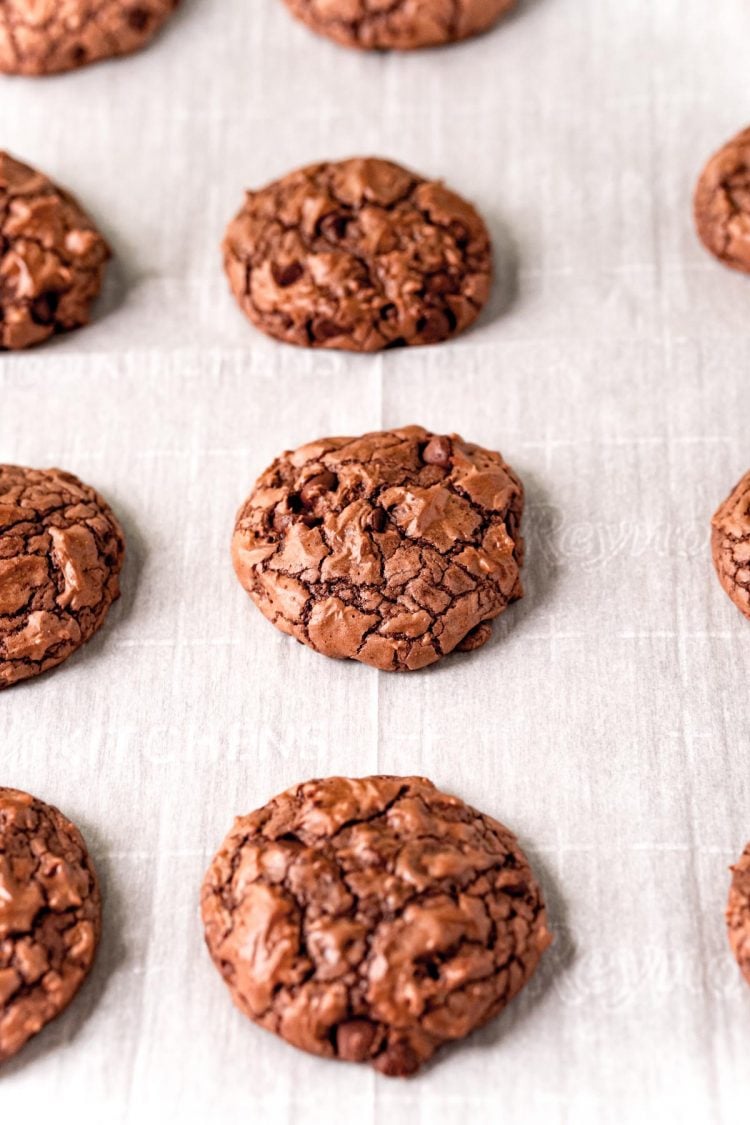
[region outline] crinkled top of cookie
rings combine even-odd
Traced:
[[[745,272],[750,272],[750,128],[746,128],[730,141],[711,158],[701,175],[696,189],[694,207],[698,232],[705,246],[725,264]]]
[[[454,335],[472,324],[488,298],[491,278],[491,246],[486,226],[472,206],[438,182],[430,182],[391,162],[373,158],[312,165],[291,174],[261,190],[247,193],[245,205],[229,226],[224,243],[225,263],[231,286],[243,310],[256,325],[274,337],[297,345],[371,352],[388,346],[436,343]]]
[[[747,473],[717,511],[712,522],[712,546],[714,562],[722,585],[732,600],[746,616],[750,616],[750,472]]]
[[[0,151],[0,349],[20,349],[40,342],[53,335],[88,323],[91,305],[99,293],[109,250],[104,240],[74,199],[41,174]]]
[[[68,1004],[84,980],[92,964],[100,930],[100,898],[96,878],[80,833],[60,812],[23,792],[0,787],[0,1061],[9,1058]]]
[[[337,778],[309,782],[287,791],[253,814],[238,818],[206,875],[201,901],[207,944],[239,1007],[250,1017],[305,1051],[352,1061],[368,1061],[386,1075],[413,1074],[443,1043],[461,1038],[501,1011],[528,980],[550,940],[541,892],[512,832],[421,778],[380,776],[354,780]]]
[[[407,50],[450,43],[484,32],[516,4],[516,0],[284,0],[295,16],[314,30],[344,45],[369,49],[388,49]]]
[[[113,601],[119,596],[119,574],[124,553],[123,534],[109,506],[95,491],[70,474],[55,469],[37,470],[0,464],[0,689],[35,675],[63,661],[97,631]]]
[[[350,438],[326,438],[282,455],[260,478],[238,515],[232,549],[237,576],[261,610],[277,627],[325,655],[359,660],[385,670],[415,670],[435,662],[458,647],[476,647],[490,636],[487,624],[523,593],[520,578],[523,549],[520,527],[523,505],[523,485],[500,455],[466,442],[458,435],[441,436],[415,426]]]
[[[0,0],[0,70],[10,74],[35,76],[52,74],[77,68],[102,59],[132,53],[147,44],[176,8],[178,0]]]
[[[731,946],[746,978],[750,984],[750,845],[749,843],[739,862],[733,869],[733,877],[727,912],[727,921]]]

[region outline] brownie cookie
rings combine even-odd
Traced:
[[[738,864],[732,869],[733,877],[727,909],[727,921],[730,944],[745,977],[750,984],[750,845],[749,843]]]
[[[502,1011],[529,980],[550,940],[541,891],[512,832],[421,778],[377,776],[361,779],[334,778],[310,781],[284,793],[253,814],[238,818],[206,874],[201,895],[207,946],[238,1007],[253,1020],[309,1053],[371,1064],[387,1076],[411,1075],[445,1043],[465,1037]]]
[[[491,282],[491,247],[488,231],[474,208],[439,182],[428,181],[388,161],[373,158],[312,165],[292,173],[258,191],[247,193],[243,208],[228,227],[223,246],[225,266],[232,289],[243,311],[257,327],[279,340],[302,346],[372,352],[386,347],[437,343],[464,331],[477,317],[487,300]]]
[[[710,160],[701,174],[695,193],[694,208],[697,231],[705,247],[727,266],[750,273],[750,128],[746,128],[724,146]]]
[[[485,32],[516,4],[516,0],[284,0],[293,14],[312,29],[346,46],[370,49],[408,50],[451,43]]]
[[[714,563],[721,585],[734,603],[746,616],[750,617],[750,472],[747,473],[717,511],[712,520],[712,553]]]
[[[326,656],[355,659],[384,670],[415,670],[431,664],[456,649],[464,651],[480,647],[490,637],[490,622],[521,594],[523,487],[501,456],[452,436],[435,436],[419,426],[352,438],[327,438],[283,454],[262,474],[238,515],[231,549],[237,577],[266,617],[279,629]]]
[[[102,59],[128,54],[138,50],[148,43],[176,8],[178,0],[0,0],[0,72],[30,76],[49,75],[77,68]]]
[[[106,261],[110,255],[107,244],[73,197],[41,174],[0,151],[0,350],[19,349],[42,342],[54,334],[70,330],[88,323],[92,304],[100,292]]]
[[[64,661],[98,630],[119,593],[119,576],[124,554],[124,538],[116,518],[103,498],[74,476],[56,469],[38,470],[0,464],[0,689],[38,674]]]
[[[92,965],[101,929],[101,902],[97,880],[81,833],[58,810],[22,792],[0,786],[0,1062],[9,1058],[69,1004],[82,984]]]

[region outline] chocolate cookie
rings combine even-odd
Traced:
[[[21,349],[45,340],[54,334],[70,330],[88,323],[92,304],[100,292],[109,249],[91,221],[72,197],[41,174],[0,151],[0,350]]]
[[[456,649],[465,651],[479,647],[490,637],[490,622],[522,595],[520,572],[524,552],[520,528],[523,506],[523,485],[500,455],[465,442],[458,435],[436,436],[418,426],[348,438],[326,438],[282,455],[262,474],[238,515],[231,549],[237,577],[266,617],[279,629],[326,656],[355,659],[384,670],[411,670],[425,667]]]
[[[496,821],[440,791],[424,778],[379,776],[355,780],[340,778],[311,781],[281,794],[263,808],[237,820],[208,871],[201,894],[207,946],[238,1007],[253,1020],[310,1053],[372,1064],[385,1075],[402,1076],[414,1073],[443,1044],[466,1036],[502,1011],[529,980],[550,940],[541,892],[513,834]]]
[[[738,863],[733,869],[733,877],[727,909],[727,921],[730,944],[745,977],[750,984],[750,843]]]
[[[695,220],[699,236],[707,249],[726,265],[745,272],[750,272],[750,128],[746,128],[724,146],[710,160],[701,174],[695,193],[694,206]]]
[[[28,1040],[65,1009],[80,988],[92,965],[101,929],[101,903],[97,880],[81,833],[58,810],[18,790],[0,787],[0,1063],[18,1052]]]
[[[712,552],[714,564],[721,584],[733,602],[746,616],[750,617],[750,471],[738,484],[713,517],[712,526]]]
[[[408,50],[451,43],[485,32],[503,15],[515,6],[516,0],[384,0],[284,0],[293,14],[312,29],[346,46],[370,49],[387,49]]]
[[[178,0],[0,0],[0,71],[10,74],[38,76],[68,71],[102,59],[128,54],[138,50],[149,42],[176,8]]]
[[[38,470],[0,464],[0,689],[38,674],[64,661],[98,630],[119,593],[119,576],[124,554],[124,538],[116,518],[103,498],[74,476],[56,469]]]
[[[371,158],[313,165],[292,173],[261,190],[247,193],[243,208],[228,227],[223,246],[225,266],[234,295],[250,320],[267,334],[295,345],[369,352],[399,345],[431,344],[450,338],[470,326],[488,299],[491,281],[491,247],[488,231],[474,208],[439,182],[432,182],[385,160]]]

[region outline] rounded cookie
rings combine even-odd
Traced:
[[[721,585],[734,603],[746,616],[750,617],[750,472],[748,472],[717,511],[712,520],[712,556]]]
[[[459,435],[435,435],[417,425],[353,438],[326,438],[281,455],[261,476],[237,517],[231,551],[237,576],[258,607],[276,627],[324,655],[357,660],[384,670],[414,670],[430,665],[452,651],[477,648],[489,638],[489,623],[521,594],[523,485],[499,454],[465,442]]]
[[[223,245],[225,266],[233,293],[249,320],[272,337],[301,346],[369,352],[400,345],[432,344],[452,337],[472,324],[488,299],[491,282],[491,246],[487,228],[473,207],[441,183],[427,180],[387,160],[371,158],[316,164],[294,172],[260,190],[247,192],[244,206],[228,227]]]
[[[107,244],[73,197],[36,171],[0,151],[0,350],[15,350],[39,343],[56,334],[88,324],[91,307],[101,289],[106,261],[110,255]]]
[[[726,915],[730,944],[746,980],[750,983],[750,845],[749,843],[738,864],[732,869],[733,875]]]
[[[444,1044],[464,1037],[501,1012],[528,981],[550,941],[541,891],[514,835],[496,821],[439,790],[424,778],[378,776],[361,779],[334,778],[311,781],[285,792],[254,813],[238,818],[207,872],[202,889],[202,912],[208,948],[238,1007],[253,1020],[311,1054],[369,1063],[386,1075],[411,1075]]]
[[[83,839],[77,828],[53,807],[18,790],[0,787],[0,1062],[9,1058],[69,1004],[86,978],[93,962],[101,928],[101,902],[97,879]]]
[[[707,249],[727,266],[750,273],[750,128],[746,128],[729,141],[709,160],[698,181],[694,199],[694,216],[699,237]]]
[[[132,53],[142,48],[152,39],[176,8],[179,0],[0,0],[0,72],[31,76],[44,76],[75,69],[100,60]]]
[[[124,538],[119,524],[104,498],[72,475],[56,469],[40,470],[0,464],[0,689],[38,674],[64,661],[98,630],[119,593],[119,576],[124,554]]]
[[[516,4],[517,0],[384,0],[284,0],[292,13],[313,30],[349,47],[382,50],[408,50],[452,43],[485,32]]]

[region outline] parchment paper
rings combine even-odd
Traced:
[[[98,637],[60,670],[0,696],[1,782],[30,790],[60,806],[84,828],[105,886],[106,932],[94,976],[72,1007],[0,1076],[0,1119],[93,1123],[356,1122],[360,1125],[441,1125],[448,1122],[745,1124],[749,1095],[750,996],[728,951],[722,916],[730,864],[750,838],[750,628],[720,590],[709,565],[710,514],[748,466],[749,280],[714,263],[698,245],[691,226],[690,197],[702,160],[750,118],[749,13],[745,0],[528,0],[491,35],[451,50],[378,58],[338,49],[293,22],[279,0],[189,0],[149,52],[53,80],[0,80],[0,144],[75,190],[110,238],[117,257],[94,326],[39,350],[0,358],[0,460],[70,469],[101,489],[123,519],[129,544],[124,596]],[[515,828],[543,879],[558,940],[534,983],[505,1016],[408,1083],[304,1056],[236,1013],[204,950],[196,903],[203,870],[235,816],[310,775],[421,772]],[[489,649],[399,679],[319,657],[272,630],[236,583],[227,553],[235,509],[276,453],[308,439],[414,422],[501,449],[528,488],[526,599],[506,614]],[[226,290],[217,243],[243,192],[312,159],[376,152],[448,180],[488,216],[499,253],[494,302],[475,330],[451,345],[366,358],[301,352],[267,340],[245,322]]]

